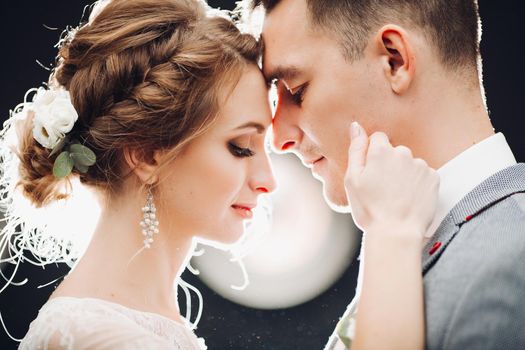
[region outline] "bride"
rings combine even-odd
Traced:
[[[193,250],[195,237],[226,244],[235,242],[242,236],[244,221],[251,218],[258,196],[272,191],[276,187],[265,148],[265,136],[271,120],[267,86],[258,67],[260,49],[254,37],[240,33],[230,20],[208,11],[206,5],[196,0],[114,0],[100,2],[94,7],[89,22],[71,31],[61,42],[56,66],[46,87],[33,91],[34,97],[15,110],[2,132],[2,184],[9,189],[20,192],[38,209],[69,197],[76,179],[95,193],[101,208],[101,215],[88,246],[71,271],[42,308],[20,345],[20,349],[201,349],[206,347],[190,329],[178,308],[176,286]],[[398,321],[411,323],[414,332],[405,336],[412,348],[421,347],[423,338],[422,283],[418,264],[423,232],[433,215],[437,185],[435,172],[404,152],[400,152],[381,137],[368,138],[365,131],[354,125],[354,142],[350,152],[351,163],[361,164],[348,170],[347,195],[359,200],[359,208],[354,207],[364,229],[373,231],[364,249],[374,255],[364,271],[374,278],[362,295],[382,289],[386,284],[397,293],[414,295],[412,313]],[[24,219],[11,210],[15,195],[3,198],[8,223],[1,236],[30,234],[19,228]],[[360,308],[360,313],[369,315],[368,321],[381,322],[392,318],[380,312],[369,302]],[[391,295],[372,294],[379,305],[388,305]],[[386,243],[389,248],[388,260],[376,257]],[[400,271],[399,284],[387,271]],[[378,151],[374,157],[367,157],[368,145]],[[378,180],[387,168],[390,182]],[[412,194],[418,194],[420,206],[410,202]],[[356,334],[366,335],[366,329],[357,325]],[[8,162],[8,152],[14,152],[16,161]],[[7,176],[15,165],[16,180]],[[16,144],[9,144],[15,134]]]

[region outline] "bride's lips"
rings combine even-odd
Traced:
[[[236,213],[244,219],[250,219],[254,216],[252,210],[255,206],[256,205],[246,204],[233,204],[231,207]]]

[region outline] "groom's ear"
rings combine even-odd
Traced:
[[[375,38],[375,45],[381,58],[381,62],[385,76],[389,82],[394,93],[398,94],[402,94],[406,92],[414,79],[416,59],[413,50],[408,33],[401,27],[394,25],[386,25],[379,30]]]

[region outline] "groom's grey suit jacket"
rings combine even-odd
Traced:
[[[518,164],[497,173],[479,185],[456,205],[443,221],[423,252],[423,263],[426,321],[426,348],[431,350],[446,349],[468,350],[489,349],[525,349],[525,164]]]
[[[479,185],[459,202],[446,217],[423,251],[423,265],[426,323],[426,350],[471,350],[494,349],[508,350],[515,349],[525,350],[525,164],[517,164],[495,174]],[[340,343],[334,333],[325,349],[340,349]],[[399,315],[399,321],[403,322],[403,315]]]

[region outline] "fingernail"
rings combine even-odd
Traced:
[[[359,137],[360,133],[361,132],[359,123],[354,121],[351,125],[351,138],[354,139],[358,137]]]

